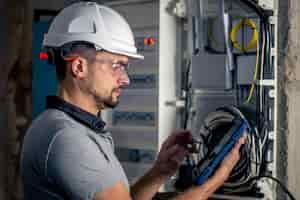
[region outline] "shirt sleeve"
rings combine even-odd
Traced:
[[[78,130],[70,128],[61,129],[52,140],[50,144],[46,160],[45,169],[46,176],[50,182],[54,184],[56,188],[59,187],[59,191],[62,191],[68,199],[77,200],[92,200],[94,197],[96,192],[100,192],[116,184],[120,179],[109,165],[109,161],[93,140]]]

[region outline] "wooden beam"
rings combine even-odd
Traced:
[[[9,120],[8,116],[14,116],[13,113],[9,113],[9,105],[13,105],[11,101],[9,104],[8,91],[8,78],[9,74],[16,63],[19,63],[17,70],[30,72],[31,68],[31,60],[32,42],[31,38],[32,32],[32,9],[30,0],[0,0],[0,13],[2,13],[0,20],[0,25],[1,29],[0,34],[0,104],[0,199],[5,199],[10,200],[17,190],[13,184],[8,184],[10,177],[8,176],[9,168],[8,170],[10,156],[9,139],[12,133],[8,130],[16,130],[13,128],[9,129],[8,125],[9,123],[15,125],[14,119]],[[17,77],[17,79],[21,79],[24,77]],[[21,72],[19,76],[23,76]]]

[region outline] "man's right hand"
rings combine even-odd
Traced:
[[[207,180],[203,185],[199,186],[194,186],[190,188],[186,191],[177,196],[174,200],[183,200],[187,199],[192,200],[206,200],[226,181],[234,167],[240,159],[240,155],[239,150],[242,144],[244,144],[246,140],[246,134],[244,134],[235,145],[234,147],[225,158],[222,162],[220,166],[212,177]]]
[[[226,181],[234,167],[236,165],[240,158],[240,154],[239,151],[241,146],[245,143],[247,136],[246,132],[239,140],[235,145],[234,147],[229,154],[225,157],[220,166],[216,171],[213,177],[220,179],[218,180]]]

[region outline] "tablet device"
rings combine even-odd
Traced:
[[[196,183],[197,185],[201,185],[213,174],[216,169],[226,156],[231,150],[243,134],[247,128],[247,124],[243,119],[239,118],[240,119],[235,119],[233,125],[220,141],[218,143],[214,148],[204,159],[197,167],[197,170],[198,174],[196,179]]]

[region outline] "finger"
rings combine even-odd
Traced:
[[[173,145],[170,144],[173,144],[175,140],[176,136],[175,132],[174,134],[173,132],[164,142],[161,148],[162,150],[164,149],[171,148],[169,147]]]
[[[230,161],[229,162],[230,164],[235,165],[240,158],[240,155],[239,150],[241,146],[242,145],[240,141],[238,141],[235,145],[234,147],[225,158],[224,160]]]
[[[239,152],[239,150],[242,144],[239,140],[235,145],[233,149],[232,150],[232,151]]]
[[[246,135],[244,134],[238,141],[235,145],[234,148],[234,150],[239,151],[240,147],[244,144],[245,144],[246,140]]]
[[[242,143],[245,144],[247,139],[248,132],[245,132],[242,137],[241,140],[242,138]]]
[[[166,144],[166,148],[170,148],[169,147],[175,144],[184,144],[190,142],[192,140],[192,136],[190,132],[191,131],[185,130],[177,130],[179,131],[175,131],[170,139]]]
[[[170,136],[168,138],[164,143],[162,146],[162,149],[167,149],[174,145],[174,144],[178,144],[187,143],[191,141],[192,141],[192,136],[190,131],[186,130],[179,130],[177,131],[176,131]]]
[[[240,154],[239,149],[240,145],[237,143],[233,150],[225,157],[227,157],[226,160],[229,161],[228,163],[233,166],[237,164],[236,163],[239,161],[240,157]]]
[[[172,158],[170,159],[175,158],[177,160],[179,160],[181,162],[185,157],[186,156],[188,155],[188,151],[184,149],[180,149],[170,157]]]
[[[180,147],[175,151],[171,152],[167,155],[166,156],[164,160],[174,161],[175,159],[176,163],[178,163],[180,164],[184,159],[184,158],[188,153],[188,151]]]
[[[225,158],[222,163],[223,163],[223,165],[229,169],[231,169],[236,165],[240,158],[240,155],[238,150],[234,149],[233,149]]]
[[[188,154],[188,151],[186,150],[182,151],[180,151],[176,157],[179,162],[181,163]]]
[[[181,164],[185,157],[188,153],[188,152],[184,150],[185,151],[180,151],[175,154],[173,154],[173,156],[168,159],[172,161],[173,161],[175,165],[176,164],[178,166]]]
[[[180,146],[175,144],[176,145],[174,145],[171,147],[167,149],[165,149],[162,151],[161,152],[162,157],[166,158],[170,158],[171,157],[177,153],[179,152]]]

